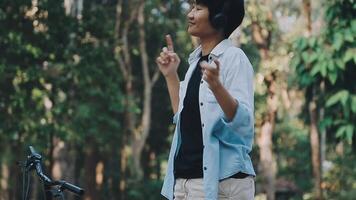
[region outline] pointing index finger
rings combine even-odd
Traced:
[[[170,51],[174,52],[174,48],[172,39],[170,35],[168,35],[170,34],[166,35],[165,39],[166,37],[166,41],[167,45],[169,51]]]

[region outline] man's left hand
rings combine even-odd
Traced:
[[[220,82],[219,78],[220,66],[220,62],[216,59],[212,61],[214,62],[210,64],[208,62],[204,61],[200,62],[200,65],[202,69],[202,77],[208,84],[209,88],[213,91],[219,87],[221,83]]]

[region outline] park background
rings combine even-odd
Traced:
[[[16,162],[25,160],[31,144],[43,157],[43,163],[47,173],[54,179],[63,179],[86,189],[84,200],[161,200],[160,190],[166,169],[169,149],[174,127],[172,123],[172,112],[165,82],[154,61],[165,44],[164,35],[171,34],[175,44],[175,49],[182,61],[178,71],[181,79],[188,68],[187,57],[199,42],[187,34],[186,14],[189,8],[187,1],[177,0],[0,0],[0,200],[21,200],[21,169]],[[256,172],[256,199],[333,199],[340,200],[356,198],[356,136],[355,132],[356,94],[356,45],[356,4],[354,0],[245,0],[246,15],[242,25],[230,37],[236,45],[243,49],[251,61],[255,71],[255,141],[251,154]],[[33,175],[31,193],[32,199],[43,200],[41,182]],[[68,199],[80,199],[67,193]]]

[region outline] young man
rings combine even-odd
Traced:
[[[254,178],[255,174],[249,154],[252,148],[254,133],[254,116],[253,69],[248,59],[242,50],[232,45],[231,41],[226,38],[240,25],[244,16],[244,0],[197,0],[192,3],[190,11],[187,16],[189,24],[188,32],[192,35],[200,38],[200,46],[191,53],[189,59],[189,68],[183,81],[180,82],[177,71],[181,59],[174,51],[172,38],[166,35],[167,45],[155,61],[166,80],[173,110],[175,114],[173,120],[176,126],[168,162],[167,172],[162,190],[162,194],[170,200],[174,199],[179,200],[221,200],[225,199],[252,200],[254,196]]]

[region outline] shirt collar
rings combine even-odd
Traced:
[[[224,39],[218,44],[214,47],[210,54],[214,55],[212,56],[218,57],[222,54],[223,54],[226,49],[231,46],[233,46],[233,43],[228,39]],[[202,48],[200,44],[189,56],[188,63],[189,61],[189,65],[190,64],[197,59],[199,59],[201,54]]]

